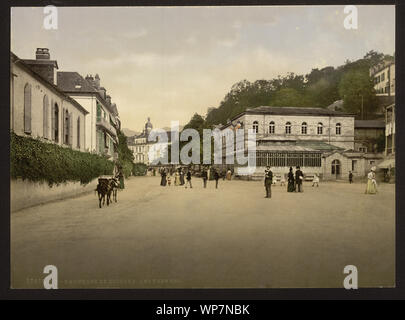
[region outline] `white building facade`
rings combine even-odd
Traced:
[[[313,108],[272,107],[264,106],[252,109],[248,109],[231,120],[225,125],[220,127],[220,130],[233,129],[239,128],[243,130],[245,139],[245,153],[247,145],[248,130],[253,130],[256,134],[256,172],[252,175],[262,176],[266,166],[271,166],[274,173],[279,174],[287,174],[289,167],[300,166],[304,173],[310,175],[317,174],[326,179],[338,179],[345,178],[349,171],[354,171],[354,175],[363,176],[371,163],[364,157],[364,153],[354,151],[354,115],[326,109]],[[225,164],[226,156],[226,138],[223,138],[223,164]],[[375,155],[376,160],[371,160],[373,165],[379,159],[380,155]],[[238,165],[233,166],[225,165],[236,169]]]
[[[11,53],[10,78],[10,127],[11,131],[19,135],[40,139],[42,141],[57,144],[81,151],[85,151],[85,135],[86,129],[85,122],[85,118],[88,113],[83,106],[60,90],[54,85],[52,77],[48,78],[45,74],[40,74],[42,68],[38,67],[34,71],[28,61],[18,58],[15,54]],[[48,53],[45,57],[43,64],[52,76],[54,63],[49,59],[49,52],[41,50],[40,53]]]

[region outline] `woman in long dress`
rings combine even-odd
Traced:
[[[161,184],[159,185],[164,186],[166,186],[166,181],[167,183],[166,178],[166,170],[164,169],[162,169],[161,174]]]
[[[293,192],[295,191],[294,176],[293,170],[292,167],[290,167],[288,175],[288,179],[287,192]]]
[[[372,167],[370,172],[368,173],[367,180],[367,185],[365,193],[368,194],[376,194],[377,192],[377,184],[376,180],[375,167]]]
[[[176,170],[175,175],[174,185],[177,186],[181,185],[180,184],[180,177],[179,170]]]
[[[226,179],[228,180],[231,180],[232,173],[230,169],[229,168],[226,175]]]
[[[184,172],[183,172],[182,168],[179,169],[180,179],[180,184],[181,186],[185,184],[184,176]]]

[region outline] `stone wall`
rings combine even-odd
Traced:
[[[94,191],[97,185],[97,179],[84,186],[79,183],[81,182],[68,182],[57,186],[49,187],[47,183],[42,183],[27,181],[20,179],[15,180],[11,178],[10,183],[10,204],[11,212],[14,212],[26,208],[37,205],[56,200],[59,200],[80,195],[89,192]]]

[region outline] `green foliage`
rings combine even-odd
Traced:
[[[362,70],[351,70],[343,75],[342,79],[339,85],[339,92],[344,101],[343,107],[345,111],[353,113],[359,115],[361,114],[363,118],[367,118],[363,116],[371,112],[372,114],[375,110],[377,105],[377,101],[374,90],[372,81],[367,71],[367,73]]]
[[[134,163],[132,169],[133,175],[136,176],[144,176],[146,173],[147,169],[147,165],[143,163]]]
[[[216,108],[209,106],[206,118],[206,124],[210,126],[222,123],[223,124],[248,108],[253,108],[266,105],[271,106],[317,107],[324,108],[338,100],[343,98],[347,111],[353,111],[359,113],[359,104],[361,107],[361,97],[359,100],[359,92],[363,92],[363,101],[365,117],[371,117],[376,108],[375,95],[370,88],[369,68],[386,59],[392,59],[394,57],[370,50],[362,59],[352,62],[347,60],[344,65],[335,68],[331,66],[320,69],[312,69],[310,73],[305,75],[297,75],[291,72],[286,75],[268,80],[263,79],[252,82],[243,80],[233,85],[230,91]]]
[[[134,156],[132,151],[128,148],[127,139],[127,138],[124,133],[118,130],[117,129],[118,143],[118,164],[122,167],[122,171],[124,175],[125,178],[127,178],[132,174]]]
[[[113,171],[113,162],[109,161],[105,157],[90,153],[77,151],[54,144],[44,142],[31,138],[24,137],[11,133],[10,150],[10,174],[13,179],[20,178],[35,182],[47,182],[50,186],[70,181],[80,181],[83,185],[102,175],[111,175]]]

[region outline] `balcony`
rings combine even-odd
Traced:
[[[109,121],[101,117],[97,117],[96,125],[103,128],[108,131],[113,138],[116,139],[117,135],[116,129],[111,125]]]

